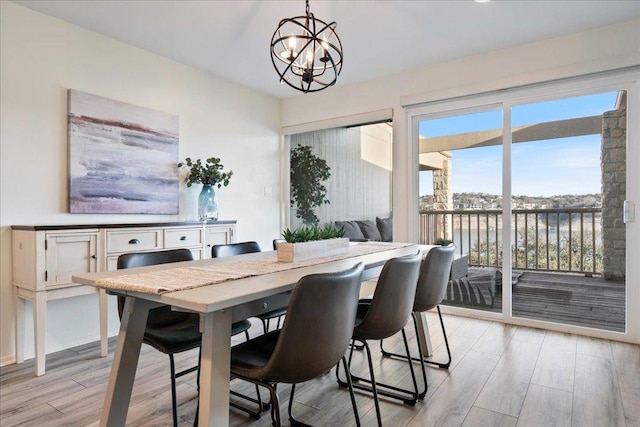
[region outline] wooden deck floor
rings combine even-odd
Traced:
[[[524,272],[515,278],[512,286],[513,294],[513,316],[549,321],[621,332],[625,331],[625,282],[607,281],[600,277],[586,277],[582,275],[534,272]],[[477,309],[502,312],[502,277],[494,277],[490,269],[485,269],[486,275],[481,271],[475,275],[470,275],[468,279],[462,279],[460,286],[447,304],[466,306]],[[492,279],[496,283],[494,296],[491,295]]]

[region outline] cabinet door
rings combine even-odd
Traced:
[[[211,258],[211,249],[213,245],[222,244],[226,244],[233,243],[234,237],[233,229],[233,225],[221,225],[219,226],[207,226],[205,234],[205,253],[203,254],[203,258]]]
[[[47,288],[60,287],[73,284],[71,278],[74,273],[96,272],[98,263],[97,245],[98,239],[98,232],[94,233],[46,234],[46,266]]]

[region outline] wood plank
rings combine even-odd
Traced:
[[[572,406],[572,393],[552,388],[531,384],[529,387],[517,424],[518,427],[536,426],[543,426],[566,427],[571,426]]]
[[[495,427],[512,427],[516,426],[517,418],[491,411],[476,407],[472,407],[463,424],[462,427],[492,426]]]
[[[616,373],[614,360],[578,354],[576,354],[576,377],[573,401],[572,426],[619,426],[624,427],[626,424],[624,410]]]
[[[477,352],[471,350],[450,374],[433,395],[427,401],[408,425],[413,426],[435,425],[444,426],[458,426],[462,424],[477,397],[498,361],[498,356]]]
[[[516,341],[512,341],[505,351],[475,402],[474,406],[490,410],[507,415],[518,416],[522,407],[532,374],[535,368],[541,346],[537,344],[533,344]]]
[[[634,394],[640,396],[640,380],[638,380],[640,373],[640,346],[632,344],[619,342],[612,342],[611,344],[615,362],[616,370],[618,376],[619,384],[621,391]]]
[[[577,353],[587,355],[606,358],[613,359],[613,354],[610,341],[583,336],[577,336]]]
[[[576,350],[576,336],[568,334],[547,331],[537,363],[530,383],[572,392],[574,387],[575,356]]]
[[[640,427],[640,395],[629,393],[621,392],[627,427]]]

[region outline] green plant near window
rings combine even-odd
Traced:
[[[326,188],[322,183],[331,177],[330,168],[325,160],[318,157],[312,153],[310,146],[299,146],[291,149],[291,170],[290,174],[291,184],[291,198],[290,205],[296,207],[296,217],[300,219],[307,226],[318,225],[319,219],[315,212],[315,208],[331,202],[326,197]]]
[[[435,245],[446,246],[447,246],[452,243],[452,241],[448,239],[443,238],[439,238],[435,240]]]
[[[302,227],[295,230],[285,229],[282,234],[283,238],[289,243],[299,243],[311,241],[324,240],[343,237],[345,231],[341,228],[339,229],[331,225],[324,227],[313,226],[311,227]]]
[[[201,158],[194,161],[190,158],[186,158],[184,162],[179,163],[176,165],[180,168],[184,166],[189,167],[189,174],[186,178],[186,183],[189,188],[193,184],[201,183],[205,185],[215,185],[219,188],[223,186],[227,186],[233,174],[233,171],[223,172],[224,166],[220,163],[221,159],[219,158],[212,157],[206,159],[206,164],[202,163]]]

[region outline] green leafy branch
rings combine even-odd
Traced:
[[[225,167],[220,162],[220,158],[211,157],[207,159],[205,164],[202,163],[201,159],[197,159],[194,163],[191,158],[186,158],[184,162],[177,163],[177,167],[181,168],[185,166],[190,168],[189,170],[189,174],[186,178],[187,187],[191,187],[192,184],[202,183],[208,185],[215,185],[219,188],[224,185],[225,187],[228,186],[230,179],[233,175],[233,171],[224,172],[221,170]]]

